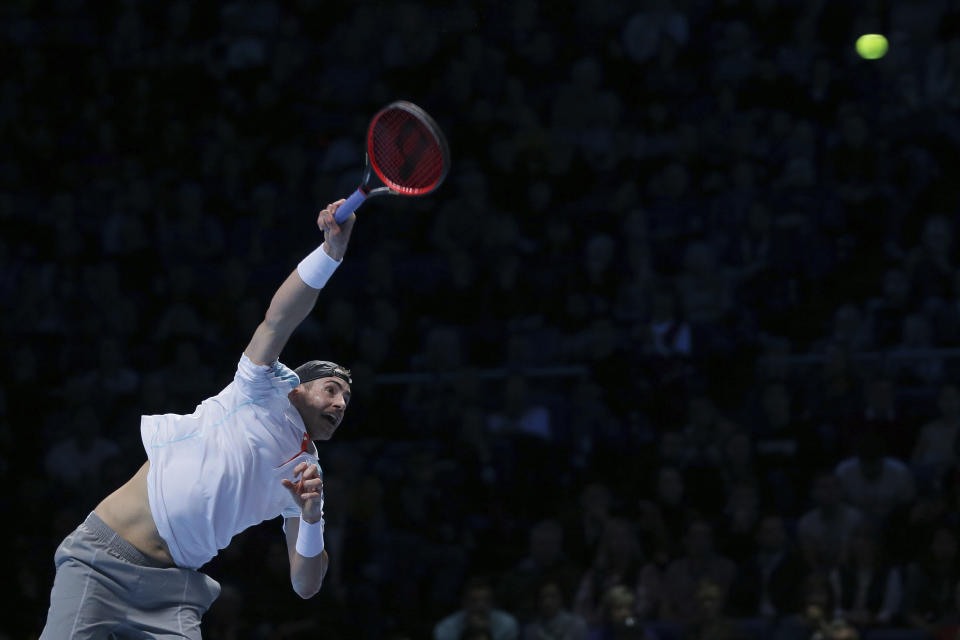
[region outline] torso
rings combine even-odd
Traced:
[[[144,463],[132,478],[102,501],[94,510],[97,515],[124,539],[150,558],[167,566],[176,566],[167,545],[161,537],[151,513],[147,489],[147,474],[150,465],[149,461]]]

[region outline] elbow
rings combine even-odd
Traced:
[[[318,574],[294,575],[291,576],[291,584],[294,591],[300,598],[307,600],[318,594],[323,584],[325,571],[317,575]]]
[[[308,600],[318,594],[323,582],[319,582],[314,585],[294,585],[294,591],[302,600]]]

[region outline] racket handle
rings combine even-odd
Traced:
[[[335,214],[335,219],[338,224],[342,224],[366,199],[368,195],[361,189],[357,189],[354,193],[349,196],[346,200],[337,210]]]

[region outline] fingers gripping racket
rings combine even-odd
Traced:
[[[442,183],[449,169],[450,155],[447,141],[435,121],[423,110],[410,102],[398,101],[388,105],[375,114],[369,125],[366,138],[366,159],[360,187],[336,210],[335,218],[338,223],[344,222],[367,198],[382,195],[395,195],[418,196],[432,192]],[[374,175],[382,182],[383,186],[373,187]]]

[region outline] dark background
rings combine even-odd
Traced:
[[[917,454],[920,431],[933,420],[950,443],[959,423],[937,400],[956,383],[960,290],[956,260],[960,118],[960,3],[955,1],[669,0],[582,2],[114,2],[13,0],[0,7],[0,290],[5,364],[0,407],[0,472],[9,601],[0,620],[1,637],[34,638],[45,620],[55,547],[95,505],[143,463],[139,414],[185,412],[229,383],[238,358],[280,281],[320,241],[315,212],[357,187],[366,121],[389,100],[409,99],[433,114],[449,137],[454,167],[441,190],[423,199],[378,199],[363,205],[347,258],[280,359],[292,367],[311,357],[338,360],[355,370],[354,401],[335,441],[319,449],[326,479],[331,574],[319,597],[303,603],[289,590],[279,521],[243,532],[206,570],[226,587],[207,619],[206,637],[227,637],[225,619],[240,623],[240,637],[301,637],[281,624],[297,619],[312,637],[429,637],[435,622],[458,608],[465,578],[482,574],[496,585],[526,555],[529,528],[545,517],[563,524],[565,553],[582,576],[594,562],[597,543],[584,534],[582,496],[603,487],[611,501],[601,515],[629,521],[641,549],[637,565],[664,572],[684,551],[652,533],[646,499],[679,537],[695,515],[712,523],[717,550],[745,567],[762,514],[781,516],[794,543],[796,521],[809,510],[813,474],[855,458],[866,434],[876,434],[916,482],[913,498],[880,510],[881,547],[902,574],[904,597],[888,626],[932,632],[957,620],[955,563],[947,560],[936,598],[911,582],[938,526],[954,535],[957,518],[953,445]],[[656,479],[665,467],[679,470],[684,482],[681,516],[657,502]],[[887,33],[891,52],[878,62],[859,59],[852,43],[865,32]],[[655,607],[639,615],[662,632],[700,637],[692,620],[671,629]],[[773,617],[728,607],[729,616],[778,623],[800,609],[792,603]],[[734,524],[730,504],[742,483],[757,496]],[[827,576],[849,561],[840,551],[822,567],[808,557],[807,574]],[[726,444],[745,433],[749,461],[729,462]],[[497,588],[498,608],[529,618]]]

